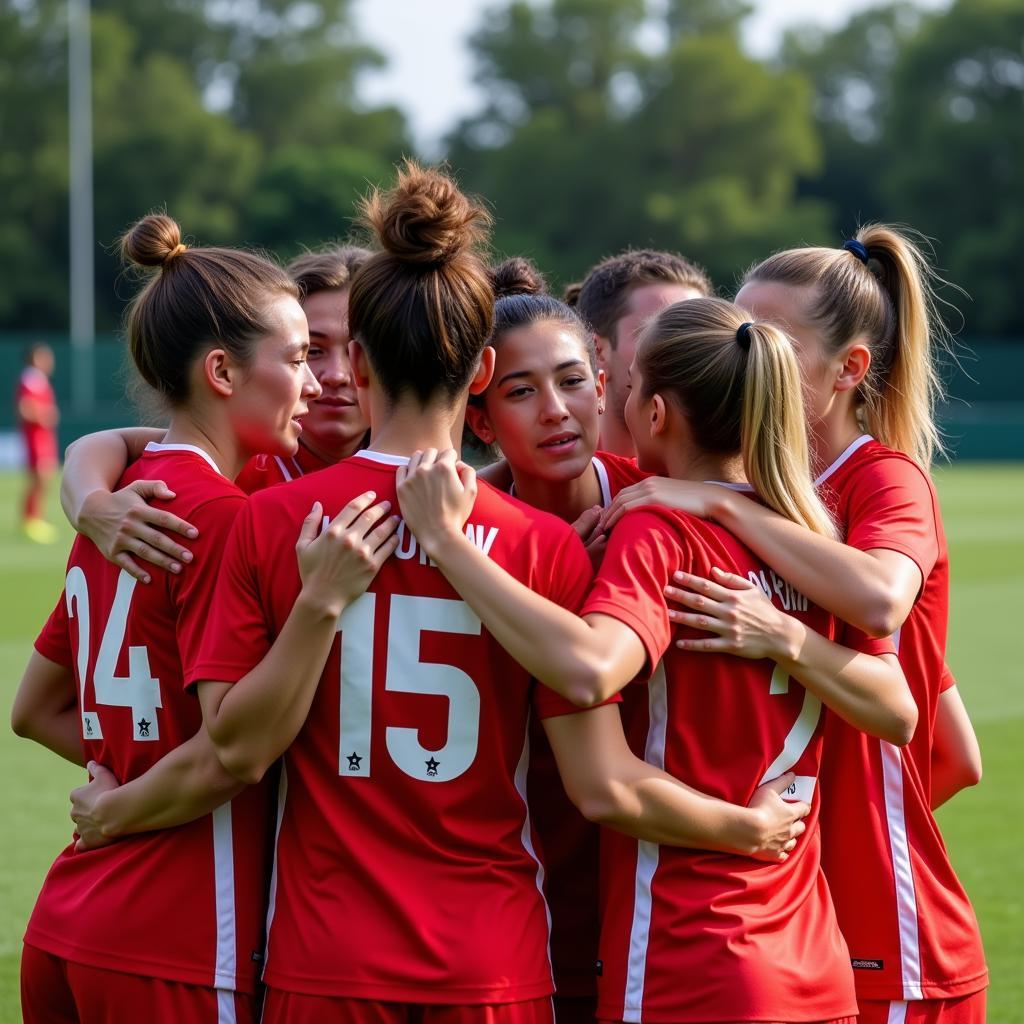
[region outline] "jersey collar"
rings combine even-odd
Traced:
[[[166,443],[148,442],[144,450],[148,452],[183,451],[190,452],[199,456],[205,460],[218,475],[224,475],[219,468],[211,456],[204,450],[196,446],[185,444],[170,444]]]
[[[814,486],[819,486],[832,476],[837,470],[851,458],[854,453],[866,444],[875,439],[870,435],[866,434],[862,434],[852,442],[842,454],[825,470],[814,480]]]

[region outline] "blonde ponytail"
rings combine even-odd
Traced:
[[[747,479],[765,503],[789,520],[803,524],[815,533],[835,537],[834,525],[818,497],[812,480],[798,364],[788,338],[777,328],[764,323],[751,323],[745,332],[749,342],[741,418],[741,448]]]
[[[787,518],[829,537],[835,534],[830,518],[816,495],[812,481],[798,364],[788,338],[777,328],[755,322],[734,304],[714,297],[682,301],[661,311],[645,330],[636,351],[645,399],[655,392],[672,399],[685,414],[695,442],[702,451],[726,455],[741,454],[749,482],[768,505]]]

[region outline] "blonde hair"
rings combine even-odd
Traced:
[[[826,536],[835,537],[834,525],[818,497],[812,481],[799,369],[791,344],[782,330],[763,322],[753,322],[753,317],[732,303],[713,297],[679,302],[663,309],[644,331],[636,353],[645,399],[656,393],[676,403],[686,416],[696,444],[704,451],[723,454],[741,453],[748,481],[766,504],[784,517]]]
[[[871,351],[871,366],[859,390],[859,415],[864,429],[885,445],[909,455],[925,468],[945,449],[935,420],[935,406],[944,393],[935,364],[932,339],[948,351],[950,344],[949,333],[937,311],[934,285],[940,280],[906,230],[879,224],[862,226],[855,237],[867,252],[867,262],[849,250],[811,247],[788,250],[770,257],[747,272],[745,281],[773,282],[813,288],[809,320],[821,329],[829,355],[855,339],[864,338]]]

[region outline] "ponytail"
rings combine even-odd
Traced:
[[[696,444],[704,451],[722,455],[741,454],[748,481],[768,506],[787,518],[825,536],[835,536],[834,526],[813,487],[798,365],[789,340],[781,330],[765,323],[751,323],[752,318],[732,303],[714,297],[679,302],[662,310],[644,331],[636,352],[645,400],[656,392],[673,401],[684,413]]]
[[[747,331],[749,346],[744,379],[740,433],[743,462],[748,481],[766,504],[789,520],[803,524],[815,533],[835,537],[834,525],[816,493],[811,474],[799,368],[792,346],[781,330],[763,322],[750,324]]]
[[[907,230],[874,224],[862,227],[851,241],[839,249],[810,247],[777,253],[748,271],[743,282],[761,281],[810,288],[809,319],[822,333],[827,354],[832,355],[857,338],[869,345],[872,364],[860,387],[858,415],[863,428],[887,446],[906,453],[927,469],[935,455],[945,453],[935,418],[935,407],[944,392],[935,365],[933,342],[949,350],[949,333],[937,312],[934,285],[940,280]]]

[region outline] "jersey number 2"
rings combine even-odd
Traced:
[[[156,710],[162,706],[159,681],[152,677],[147,648],[143,646],[129,646],[128,651],[128,676],[115,676],[118,659],[123,647],[128,615],[137,581],[123,569],[118,576],[115,596],[102,636],[93,674],[93,684],[96,705],[131,707],[134,739],[145,742],[160,739]],[[83,734],[86,740],[103,739],[98,713],[85,710],[85,687],[90,659],[90,603],[87,579],[80,567],[74,566],[68,571],[65,587],[65,600],[69,618],[78,618],[78,646],[76,654],[80,692],[79,697]]]
[[[420,636],[423,631],[479,636],[482,623],[463,601],[406,595],[392,595],[388,619],[385,688],[389,691],[437,695],[448,700],[447,742],[438,751],[422,747],[416,728],[388,726],[385,733],[386,750],[394,764],[410,777],[429,782],[448,782],[462,775],[475,761],[479,740],[480,693],[472,678],[456,666],[419,660]],[[339,775],[350,777],[370,777],[371,753],[374,634],[376,594],[365,593],[345,609],[338,622],[341,646]]]
[[[800,713],[785,739],[782,750],[765,772],[759,785],[777,778],[789,771],[796,765],[808,746],[816,730],[820,716],[821,706],[820,700],[805,689]],[[783,795],[783,799],[811,802],[816,782],[815,776],[798,775]],[[789,693],[789,675],[776,665],[772,674],[769,692],[773,695]]]

